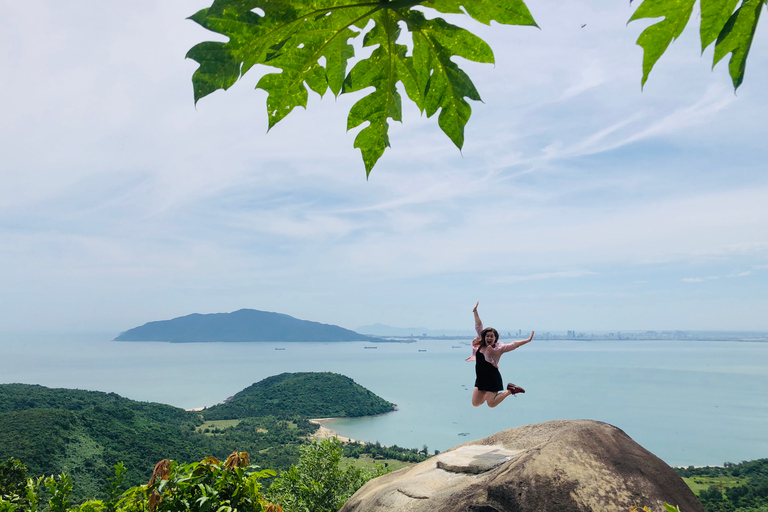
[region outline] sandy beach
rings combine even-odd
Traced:
[[[319,428],[312,436],[313,439],[329,439],[334,437],[338,438],[341,442],[354,442],[356,443],[361,442],[354,439],[349,438],[340,436],[334,431],[325,426],[325,422],[338,418],[320,418],[316,419],[310,419],[309,421],[315,424],[319,425]]]

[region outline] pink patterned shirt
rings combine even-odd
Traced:
[[[520,342],[501,343],[497,341],[493,346],[486,346],[482,351],[485,359],[495,367],[498,368],[498,361],[503,353],[509,352],[521,346]],[[473,350],[472,355],[465,361],[476,361],[476,353],[478,349],[478,346],[473,344]],[[484,326],[481,324],[475,326],[478,337],[480,336]]]

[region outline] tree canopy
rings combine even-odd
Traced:
[[[493,52],[487,43],[472,33],[433,14],[464,14],[486,25],[493,21],[506,25],[538,26],[523,0],[215,0],[190,18],[205,28],[229,38],[226,42],[201,42],[190,49],[186,56],[200,63],[192,78],[195,102],[218,89],[227,89],[257,64],[279,70],[263,75],[256,87],[266,91],[269,129],[299,106],[306,108],[309,89],[322,96],[329,90],[336,96],[364,90],[368,92],[351,107],[346,130],[361,128],[353,145],[361,151],[367,177],[389,144],[389,121],[402,121],[402,91],[428,118],[438,114],[438,125],[460,150],[464,144],[464,128],[472,113],[468,100],[481,101],[480,94],[467,74],[454,62],[454,56],[481,63],[494,63]],[[713,66],[730,53],[729,70],[735,89],[743,82],[746,61],[765,0],[700,0],[700,33],[702,49],[715,45]],[[642,31],[636,43],[644,49],[642,86],[656,62],[689,23],[696,0],[643,0],[629,20],[662,18]],[[362,48],[373,49],[368,56],[356,54],[352,41],[361,39]]]

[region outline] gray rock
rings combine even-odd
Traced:
[[[654,512],[665,512],[664,502],[679,506],[682,512],[704,512],[703,507],[679,476],[665,463],[635,442],[620,429],[604,423],[588,420],[560,420],[505,430],[486,438],[460,445],[419,464],[371,480],[349,499],[339,512],[627,512],[632,506],[648,507]]]

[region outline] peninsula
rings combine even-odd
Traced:
[[[302,320],[284,314],[248,309],[242,309],[231,313],[201,314],[193,314],[168,320],[150,322],[122,333],[113,341],[155,341],[179,343],[198,342],[332,342],[355,341],[380,341],[379,338],[365,335],[334,325]]]

